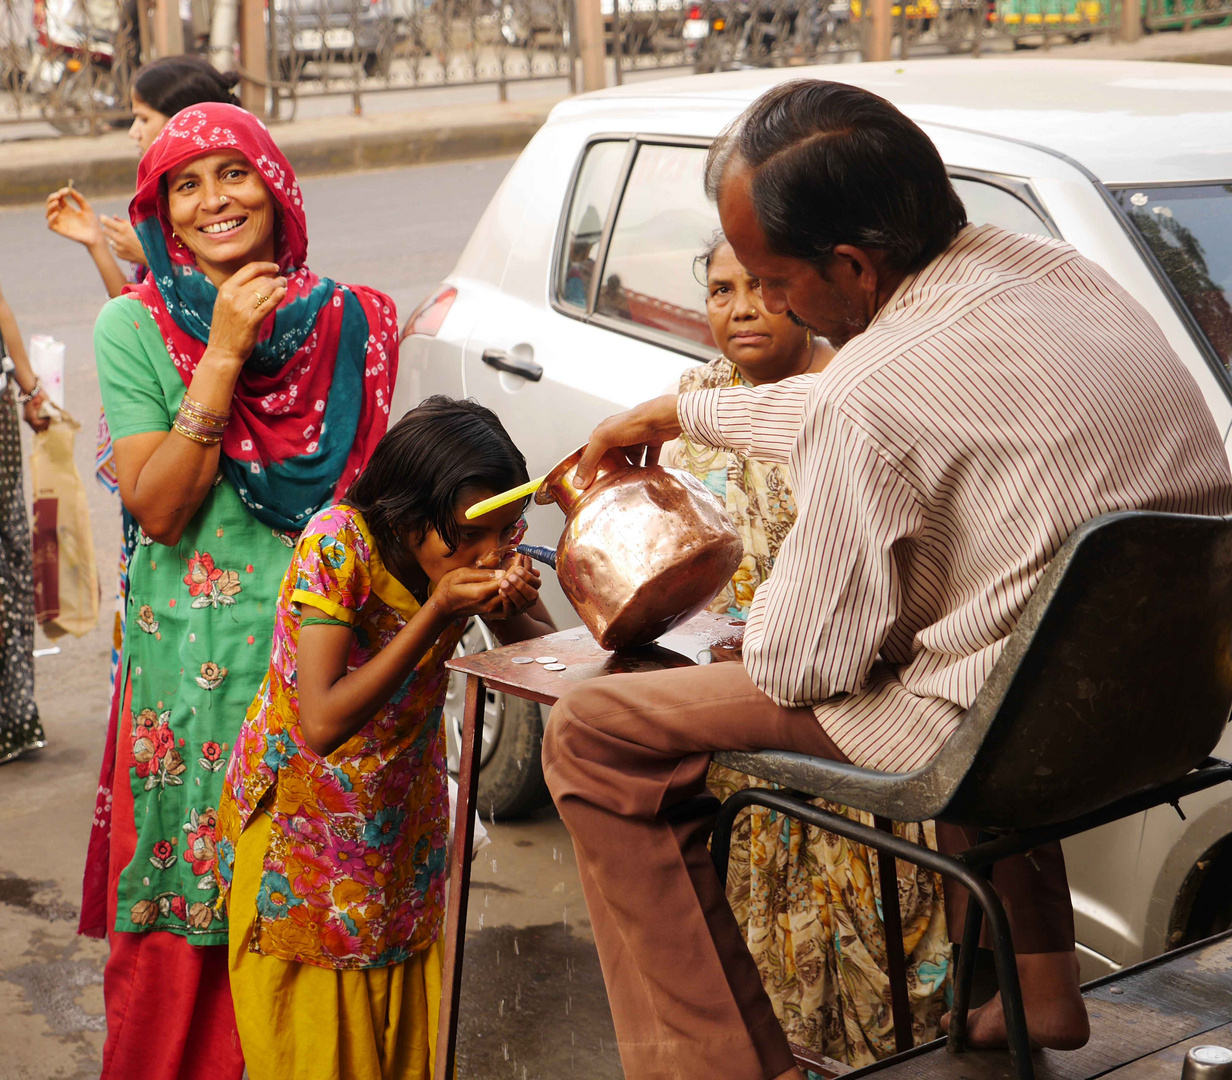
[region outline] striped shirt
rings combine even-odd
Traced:
[[[705,390],[679,397],[681,426],[697,441],[787,464],[800,511],[770,576],[755,595],[744,641],[744,661],[754,682],[784,706],[812,706],[828,735],[855,764],[887,771],[915,769],[935,753],[975,699],[1052,556],[1077,526],[1102,512],[1142,509],[1215,515],[1232,513],[1232,473],[1219,435],[1197,386],[1146,312],[1096,266],[1063,243],[986,227],[966,227],[946,251],[920,272],[904,280],[865,331],[851,340],[822,372],[755,388]]]

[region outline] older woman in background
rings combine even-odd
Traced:
[[[129,628],[122,661],[123,706],[117,740],[108,899],[111,950],[104,981],[108,1027],[103,1078],[238,1080],[243,1068],[227,974],[227,929],[214,880],[216,813],[229,752],[268,665],[276,598],[299,529],[353,480],[386,428],[397,359],[397,316],[388,296],[318,277],[306,267],[307,237],[302,195],[290,166],[260,122],[235,106],[212,103],[185,109],[168,123],[142,160],[131,216],[151,271],[142,283],[106,305],[96,324],[95,344],[104,408],[113,432],[122,499],[142,528],[128,583]]]
[[[863,847],[760,807],[739,818],[731,849],[727,894],[779,1019],[792,1042],[857,1067],[895,1051],[885,941],[878,904],[874,857]],[[678,392],[769,383],[822,370],[834,351],[786,314],[770,314],[762,303],[759,283],[739,262],[720,234],[696,263],[707,288],[707,315],[721,357],[683,373]],[[784,466],[739,456],[723,448],[695,444],[687,435],[664,447],[661,461],[696,475],[725,505],[745,544],[745,557],[731,582],[711,605],[713,611],[746,619],[755,590],[770,574],[781,543],[796,519],[796,506]],[[899,883],[915,1042],[935,1037],[945,1004],[942,989],[950,958],[941,885],[937,876],[915,868]],[[749,785],[768,786],[765,782],[712,763],[707,784],[722,799]],[[936,846],[932,825],[895,825],[898,834]],[[872,824],[871,817],[819,799],[816,805]]]

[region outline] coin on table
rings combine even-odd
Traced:
[[[534,662],[543,665],[548,665],[557,663],[557,658],[550,656],[540,656],[534,658]]]
[[[544,671],[561,671],[566,670],[567,665],[559,663],[550,663],[544,665]]]
[[[535,662],[533,657],[525,656],[519,656],[511,658],[511,663],[515,665],[523,665],[530,664]]]

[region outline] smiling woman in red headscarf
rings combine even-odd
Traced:
[[[105,979],[108,1031],[103,1076],[149,1080],[238,1080],[243,1070],[226,972],[227,923],[215,908],[214,863],[216,812],[229,751],[268,664],[275,600],[298,529],[356,476],[385,429],[397,362],[396,317],[392,300],[373,290],[317,277],[306,266],[307,236],[302,197],[291,168],[259,121],[232,105],[210,104],[188,108],[172,118],[142,160],[130,213],[152,273],[106,305],[96,324],[95,345],[104,406],[112,432],[122,498],[143,529],[129,581],[129,631],[121,660],[124,702],[116,748],[114,819],[108,878],[109,959]]]

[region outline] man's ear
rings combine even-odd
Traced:
[[[882,257],[880,252],[845,244],[835,245],[832,254],[832,275],[839,279],[840,283],[854,287],[871,296],[876,297],[883,275],[881,271]]]

